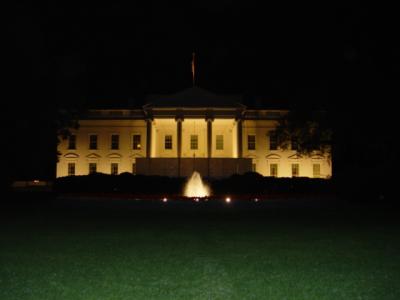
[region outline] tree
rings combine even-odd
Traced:
[[[294,110],[282,116],[278,123],[275,133],[277,138],[278,144],[282,149],[287,150],[291,147],[296,149],[299,154],[309,156],[316,152],[331,159],[332,151],[332,140],[333,134],[332,125],[328,113],[322,110]]]
[[[71,129],[79,129],[79,116],[83,113],[84,109],[70,109],[58,108],[56,114],[54,122],[57,139],[57,144],[58,146],[62,139],[67,139],[71,134]],[[59,156],[61,153],[57,150],[57,162]]]

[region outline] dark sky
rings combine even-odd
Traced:
[[[128,99],[140,99],[144,94],[175,92],[191,85],[190,63],[192,50],[197,53],[197,74],[199,86],[219,93],[237,93],[287,99],[326,97],[347,75],[352,81],[369,80],[382,81],[393,80],[399,71],[399,49],[394,12],[388,7],[376,7],[349,1],[330,3],[324,1],[300,2],[296,4],[268,2],[234,1],[225,0],[221,1],[187,1],[179,5],[170,1],[114,1],[105,4],[98,2],[61,2],[13,4],[10,10],[11,19],[8,25],[10,40],[7,47],[11,56],[11,68],[16,67],[17,86],[37,80],[46,82],[39,90],[49,86],[53,89],[52,98],[63,103],[88,101],[93,104],[110,101],[121,104]]]
[[[288,105],[306,107],[323,106],[340,113],[350,111],[350,117],[365,122],[372,114],[380,116],[391,110],[399,95],[400,51],[396,10],[383,4],[368,5],[363,1],[299,1],[295,4],[287,2],[204,0],[176,4],[172,1],[111,1],[107,3],[78,1],[12,2],[6,8],[6,30],[3,39],[3,70],[7,78],[3,93],[4,119],[7,130],[8,155],[24,157],[28,154],[22,150],[15,154],[21,144],[37,144],[30,159],[40,165],[42,161],[37,154],[53,151],[48,146],[51,135],[50,124],[57,107],[108,106],[142,105],[145,94],[177,92],[192,85],[190,69],[191,54],[195,50],[197,57],[197,85],[218,93],[237,93],[245,95],[248,106],[257,104],[253,97],[262,96],[261,103],[279,99]]]

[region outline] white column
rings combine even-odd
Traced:
[[[152,141],[152,121],[151,119],[147,119],[146,122],[146,157],[149,158],[151,157],[152,149],[151,151]]]

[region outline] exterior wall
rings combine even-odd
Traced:
[[[111,163],[118,163],[118,172],[132,172],[132,165],[137,157],[144,157],[146,154],[146,124],[144,120],[81,120],[79,130],[71,130],[72,134],[76,134],[76,149],[68,149],[68,140],[63,140],[59,145],[58,150],[61,154],[57,166],[57,177],[68,176],[68,163],[75,163],[75,175],[87,175],[89,171],[89,163],[97,163],[97,172],[106,173],[111,173]],[[93,150],[89,149],[89,134],[98,134],[98,146],[97,150]],[[111,150],[111,134],[119,134],[119,150]],[[141,134],[141,150],[133,150],[133,134]]]
[[[150,159],[140,158],[137,161],[137,169],[138,173],[148,175],[180,176],[187,177],[191,175],[195,169],[197,171],[204,177],[220,178],[229,176],[235,174],[242,174],[251,171],[251,159],[219,158],[183,158],[179,159],[175,158],[154,158]]]
[[[76,149],[68,149],[68,140],[62,141],[58,149],[61,153],[57,168],[57,177],[68,176],[68,163],[75,163],[75,175],[85,175],[89,173],[89,163],[97,163],[97,172],[111,174],[111,163],[118,163],[118,173],[127,172],[132,172],[132,164],[136,162],[136,158],[146,158],[146,120],[123,120],[110,119],[106,120],[80,120],[80,128],[72,132],[77,135]],[[278,168],[278,177],[292,177],[292,164],[299,164],[299,177],[313,177],[313,164],[320,164],[320,178],[329,178],[333,170],[329,159],[315,155],[311,157],[298,157],[295,151],[289,150],[285,151],[269,149],[269,132],[275,129],[276,121],[272,120],[244,120],[242,128],[242,140],[243,158],[251,159],[256,171],[264,176],[271,176],[270,169],[271,164],[276,164]],[[194,157],[207,160],[207,123],[204,118],[191,119],[187,118],[182,121],[182,157],[181,176],[185,176],[187,170],[192,170],[194,166],[184,160]],[[174,118],[165,119],[155,118],[152,123],[151,158],[177,158],[177,124]],[[238,158],[237,134],[238,126],[234,119],[221,119],[215,118],[212,124],[212,158]],[[89,150],[89,134],[98,134],[98,150]],[[111,150],[111,134],[119,134],[119,150]],[[247,135],[256,135],[256,150],[248,150]],[[198,135],[198,150],[190,150],[190,137],[193,133]],[[133,150],[133,134],[139,134],[141,138],[141,150]],[[172,135],[172,150],[164,149],[164,135]],[[228,173],[235,168],[231,166],[225,168],[224,163],[213,160],[214,165],[220,164],[216,170],[224,170]],[[216,150],[216,135],[223,135],[223,150]],[[172,170],[178,167],[173,167],[175,162],[169,160],[171,170],[168,174],[175,174]],[[220,171],[216,171],[208,175],[220,177]],[[137,172],[143,174],[143,170],[137,164]],[[162,168],[160,165],[157,169],[163,174]],[[142,166],[146,163],[141,162]]]

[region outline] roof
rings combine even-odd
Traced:
[[[242,98],[240,95],[218,95],[204,89],[195,86],[184,90],[174,94],[162,95],[149,95],[147,98],[146,105],[144,105],[144,108],[170,108],[174,107],[185,108],[246,108],[241,102]]]

